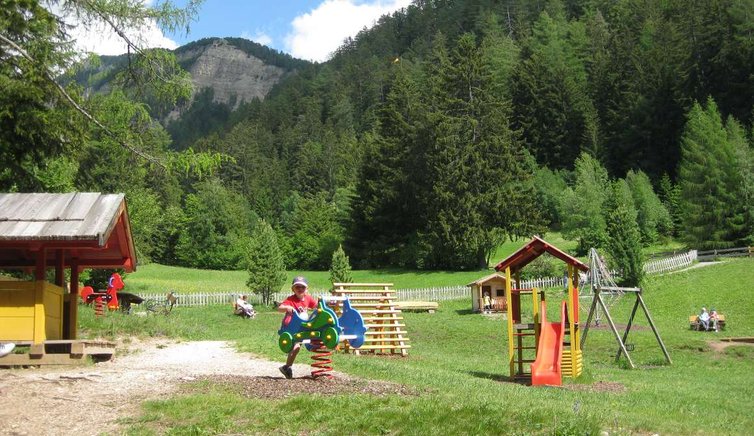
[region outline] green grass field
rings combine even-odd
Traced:
[[[246,281],[249,274],[245,271],[230,271],[202,270],[153,264],[139,266],[135,273],[128,274],[125,278],[126,291],[138,294],[163,294],[170,290],[176,290],[179,294],[194,293],[247,293]],[[405,270],[401,269],[359,270],[352,271],[353,282],[361,283],[393,283],[396,289],[423,288],[464,285],[493,272],[492,268],[482,270],[458,272]],[[289,290],[290,284],[289,280],[298,275],[305,275],[309,281],[312,291],[322,291],[330,289],[329,271],[288,271],[287,279],[281,287],[281,291]],[[491,265],[493,266],[523,246],[529,238],[504,242],[491,257]],[[570,252],[576,248],[576,242],[564,239],[559,233],[549,233],[543,238],[559,248]],[[646,249],[646,254],[682,248],[681,244],[673,241],[660,245],[653,246]]]
[[[566,378],[562,388],[533,388],[508,381],[506,325],[500,320],[470,313],[469,300],[442,302],[438,313],[404,313],[412,347],[407,358],[335,355],[334,366],[337,370],[365,378],[391,381],[419,389],[420,396],[371,395],[298,396],[282,400],[247,399],[226,390],[203,387],[178,396],[142,404],[142,417],[128,423],[130,434],[158,434],[279,433],[294,434],[322,433],[419,434],[591,434],[695,434],[700,433],[749,434],[754,425],[750,404],[754,394],[754,346],[736,345],[715,352],[707,342],[722,337],[754,336],[754,302],[749,296],[754,279],[754,259],[741,259],[673,274],[648,278],[643,295],[674,363],[668,366],[643,315],[633,322],[642,329],[631,332],[628,340],[636,349],[630,354],[640,369],[629,370],[624,360],[613,362],[617,346],[609,330],[590,329],[584,353],[584,375],[575,381]],[[231,315],[229,308],[224,305],[195,308],[177,307],[170,317],[136,317],[119,314],[96,320],[88,310],[81,313],[82,332],[86,335],[123,336],[127,335],[179,337],[188,340],[234,340],[240,350],[283,362],[284,355],[277,349],[276,334],[281,315],[265,308],[254,321],[245,321]],[[703,305],[714,306],[727,317],[727,330],[718,334],[690,331],[686,320]],[[616,322],[625,326],[633,301],[625,297],[610,310]],[[385,273],[384,280],[399,283],[401,278]],[[447,281],[466,281],[448,272]],[[547,297],[552,302],[561,298],[558,291]],[[309,357],[302,351],[299,364]],[[330,410],[348,411],[341,413],[326,413]]]

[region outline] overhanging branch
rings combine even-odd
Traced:
[[[129,144],[123,140],[111,130],[92,115],[83,107],[74,100],[68,93],[54,78],[46,66],[41,65],[21,47],[0,32],[0,41],[19,53],[23,57],[39,67],[46,80],[55,86],[58,91],[71,106],[88,120],[98,127],[108,136],[121,146],[145,160],[166,169],[165,164],[156,158]]]

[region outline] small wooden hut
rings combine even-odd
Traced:
[[[484,294],[488,293],[492,300],[492,312],[505,312],[507,309],[505,292],[506,286],[506,279],[504,275],[496,272],[466,285],[471,288],[472,310],[476,312],[481,312],[484,307]]]
[[[33,273],[34,281],[0,280],[0,341],[41,343],[50,340],[76,339],[79,273],[85,268],[123,268],[128,272],[135,271],[136,259],[124,194],[78,193],[15,193],[0,195],[0,270],[21,270]],[[54,284],[47,281],[47,269],[54,269]],[[65,268],[70,269],[70,287],[65,286]]]

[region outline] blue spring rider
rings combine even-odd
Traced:
[[[280,349],[287,354],[292,350],[296,342],[303,342],[309,351],[313,351],[316,347],[313,343],[320,342],[327,348],[331,350],[335,349],[341,340],[349,340],[349,345],[354,348],[360,348],[364,343],[366,328],[362,316],[357,310],[352,308],[348,298],[338,297],[319,297],[316,310],[307,318],[303,318],[300,314],[295,313],[288,324],[281,327],[278,333],[279,337],[278,341]],[[343,299],[343,311],[339,319],[334,310],[325,304],[324,299],[335,300]]]

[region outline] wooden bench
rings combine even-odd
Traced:
[[[698,320],[698,315],[689,315],[689,326],[691,330],[701,330],[702,327],[700,322]],[[723,330],[726,324],[725,315],[718,314],[718,329]],[[711,329],[712,327],[712,321],[711,320],[709,324]]]
[[[396,306],[403,311],[426,311],[430,313],[434,313],[438,309],[439,305],[437,302],[411,301],[400,301],[396,302]]]

